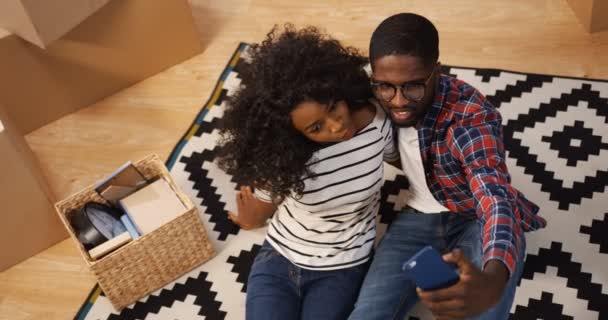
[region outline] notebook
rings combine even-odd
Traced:
[[[144,235],[156,229],[162,225],[170,221],[179,215],[185,213],[187,209],[167,182],[162,178],[155,181],[123,199],[119,200],[119,205],[129,217],[141,235]]]

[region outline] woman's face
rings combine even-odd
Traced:
[[[333,143],[348,140],[354,136],[356,129],[346,102],[344,101],[333,102],[328,104],[323,104],[313,101],[306,101],[297,105],[290,114],[293,126],[310,140],[320,143]]]

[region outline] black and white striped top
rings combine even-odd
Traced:
[[[353,138],[324,148],[315,153],[309,162],[314,175],[303,178],[305,185],[304,192],[301,198],[288,197],[279,206],[270,223],[266,239],[278,252],[295,264],[305,269],[320,270],[330,270],[350,267],[366,262],[370,257],[375,237],[375,218],[379,210],[380,190],[383,183],[383,159],[390,161],[398,159],[398,152],[394,146],[392,126],[381,107],[376,106],[376,116],[370,124],[358,131]],[[263,201],[270,202],[269,194],[256,189],[255,196]]]

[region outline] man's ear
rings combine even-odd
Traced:
[[[435,79],[434,81],[435,83],[436,86],[439,80],[441,75],[441,71],[442,65],[440,61],[437,61],[435,67],[437,70],[436,69],[434,75]]]

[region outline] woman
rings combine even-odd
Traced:
[[[354,48],[346,47],[312,27],[296,30],[289,24],[281,34],[275,27],[263,42],[251,48],[251,61],[241,73],[242,86],[229,105],[224,116],[225,126],[222,133],[220,164],[239,184],[253,186],[256,192],[245,186],[237,196],[238,214],[229,213],[231,220],[246,229],[262,226],[272,216],[265,242],[253,263],[247,286],[246,313],[248,319],[345,319],[352,309],[368,265],[375,236],[375,218],[378,211],[383,174],[383,158],[396,161],[397,153],[393,145],[391,126],[382,109],[370,102],[372,95],[369,79],[363,68],[367,61]]]

